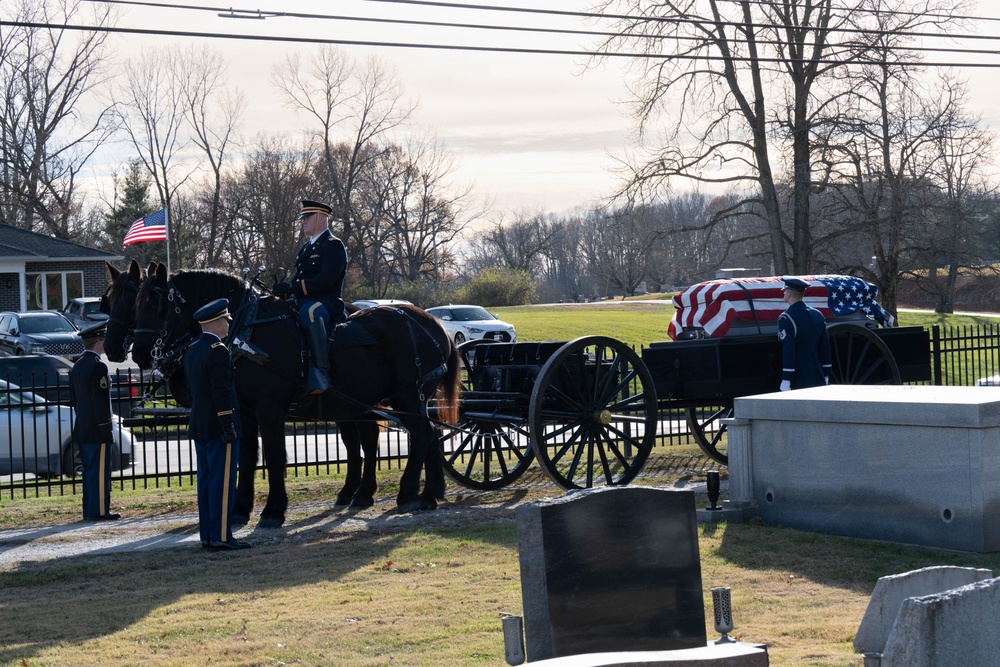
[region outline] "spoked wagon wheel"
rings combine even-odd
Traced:
[[[461,486],[481,490],[495,490],[512,483],[521,477],[530,465],[534,457],[530,444],[527,425],[463,415],[455,426],[443,428],[440,440],[443,451],[445,473]]]
[[[708,407],[687,408],[686,413],[689,430],[704,453],[714,460],[724,465],[728,465],[726,426],[721,420],[733,417],[733,402],[730,400],[720,406]]]
[[[462,415],[455,426],[442,426],[439,440],[443,452],[445,473],[453,480],[464,487],[482,490],[495,490],[512,483],[522,476],[535,457],[531,449],[527,425],[522,420],[507,419],[479,412],[466,402],[462,407]],[[467,396],[476,389],[473,382],[475,358],[474,347],[492,344],[491,340],[477,339],[466,342],[458,347],[463,366],[462,379],[462,391]]]
[[[639,356],[624,343],[608,337],[588,336],[566,343],[543,366],[533,388],[529,405],[529,421],[532,447],[546,474],[562,489],[590,488],[596,485],[624,485],[634,479],[644,464],[653,446],[658,424],[657,402],[651,375]]]
[[[836,323],[828,327],[833,362],[831,383],[836,384],[861,385],[897,385],[902,383],[897,363],[887,345],[873,332],[865,327],[849,323]]]

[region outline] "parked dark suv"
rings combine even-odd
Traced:
[[[26,312],[0,312],[0,354],[12,355],[47,354],[65,356],[72,360],[78,358],[84,351],[83,342],[76,327],[60,313],[49,311],[28,311]]]
[[[14,384],[41,397],[50,402],[68,405],[70,396],[69,375],[72,364],[64,358],[47,355],[31,355],[19,357],[0,357],[0,380]],[[112,408],[113,412],[124,418],[130,416],[132,407],[141,397],[142,385],[140,377],[126,369],[110,371]]]

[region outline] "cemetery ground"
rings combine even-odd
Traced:
[[[137,537],[191,536],[190,546],[82,555],[0,564],[0,664],[23,667],[78,665],[338,665],[357,667],[389,665],[504,665],[501,615],[522,613],[514,509],[522,503],[561,494],[535,466],[520,481],[500,491],[474,492],[449,484],[447,500],[438,511],[406,515],[393,513],[399,469],[382,469],[377,505],[357,513],[332,506],[339,482],[337,475],[290,476],[291,508],[286,526],[276,531],[240,531],[255,548],[231,553],[207,552],[198,547],[194,488],[186,484],[146,490],[114,489],[112,505]],[[700,526],[700,550],[708,636],[716,638],[711,618],[711,586],[731,586],[736,639],[768,644],[771,664],[832,667],[863,664],[851,645],[877,578],[933,565],[984,567],[1000,573],[1000,555],[971,554],[814,534],[755,524],[718,524]],[[0,500],[0,530],[34,526],[87,525],[89,533],[119,529],[100,524],[79,524],[79,495],[11,498],[8,490]],[[695,446],[657,447],[636,485],[695,487],[699,506],[706,506],[703,475],[714,466]]]

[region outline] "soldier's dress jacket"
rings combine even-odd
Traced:
[[[296,272],[291,282],[292,291],[300,304],[308,300],[318,301],[324,305],[330,314],[333,323],[340,323],[346,321],[346,312],[342,294],[348,262],[346,247],[340,239],[334,236],[330,230],[326,230],[313,242],[308,242],[300,249],[295,264]]]
[[[234,379],[234,369],[230,353],[223,342],[216,336],[204,332],[191,345],[185,354],[184,365],[190,388],[192,405],[189,420],[189,430],[192,440],[205,442],[222,439],[224,421],[232,420],[238,436],[242,437]]]
[[[74,410],[73,436],[78,448],[83,469],[82,488],[83,517],[91,519],[110,514],[110,504],[113,440],[110,382],[107,366],[95,351],[87,350],[76,362],[70,372],[70,403]]]
[[[789,306],[778,318],[778,333],[782,346],[782,380],[790,381],[792,389],[804,388],[824,385],[832,370],[831,351],[825,320],[820,312],[801,301],[797,301]]]

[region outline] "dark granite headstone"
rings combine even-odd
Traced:
[[[707,643],[694,492],[634,487],[604,487],[571,493],[560,498],[525,505],[516,510],[527,656],[532,661],[584,653],[612,651],[666,650],[703,647]]]

